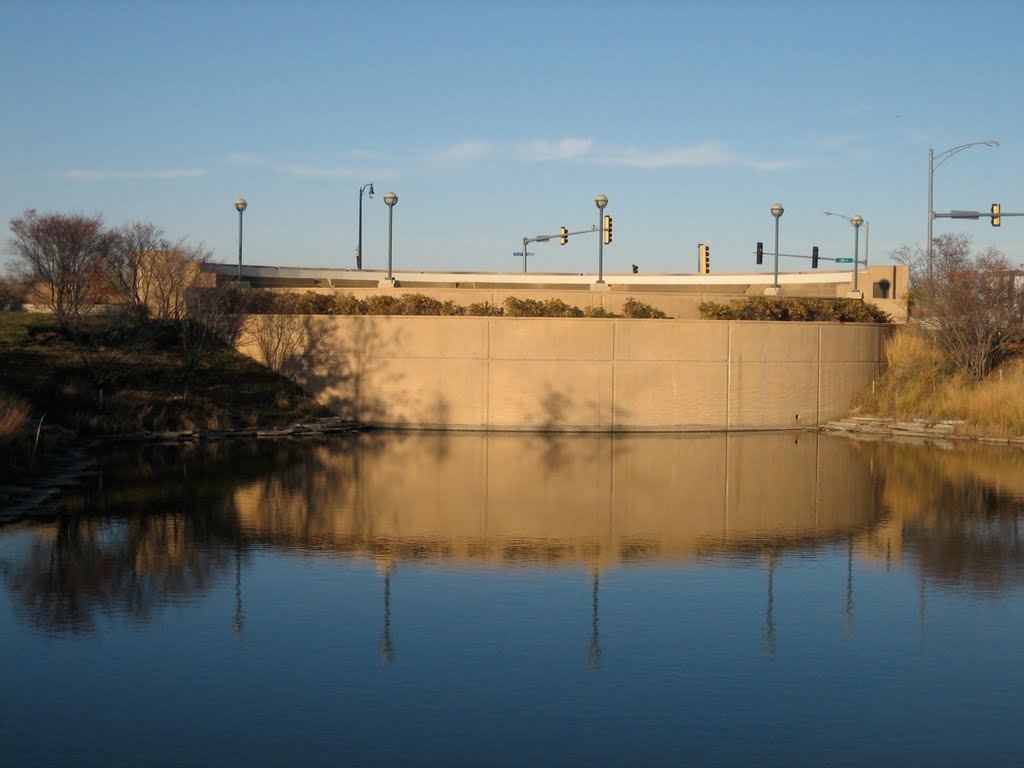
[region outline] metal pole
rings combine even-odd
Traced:
[[[238,281],[240,284],[242,277],[242,254],[243,222],[242,224],[244,210],[239,210],[239,243],[238,266]]]
[[[775,216],[775,241],[774,264],[774,277],[773,288],[778,289],[780,288],[778,278],[779,248],[779,222],[780,216]]]
[[[604,209],[599,207],[599,220],[598,225],[599,233],[599,276],[597,282],[599,284],[603,284],[603,246],[604,234],[603,227]]]
[[[393,280],[392,269],[392,245],[393,223],[393,205],[389,205],[389,226],[388,249],[388,271],[387,280]]]
[[[523,261],[523,272],[525,273],[528,271],[527,266],[527,254],[528,238],[524,237],[523,240],[523,251],[522,255]]]
[[[360,187],[359,192],[358,226],[358,238],[356,258],[356,263],[357,269],[362,269],[362,202],[364,187]]]
[[[853,289],[855,293],[858,292],[859,256],[858,254],[859,250],[859,227],[855,225],[855,244],[854,267],[854,278]]]
[[[934,150],[930,147],[929,152],[928,202],[927,250],[927,271],[928,279],[931,280],[933,275],[932,246],[932,240],[933,236],[932,232],[934,215],[933,210],[933,186],[934,164]]]

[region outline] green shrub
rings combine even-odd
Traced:
[[[401,314],[417,316],[420,315],[438,315],[442,314],[443,305],[441,301],[425,295],[417,293],[402,295],[399,301]]]
[[[367,298],[365,303],[366,307],[366,313],[370,315],[397,315],[402,314],[402,305],[400,299],[395,296],[386,294],[372,296]]]
[[[641,318],[668,319],[666,313],[650,305],[638,301],[631,297],[626,300],[623,305],[623,316],[629,318]]]
[[[505,313],[502,308],[493,305],[489,302],[483,302],[479,303],[471,303],[466,309],[466,314],[472,316],[501,316]]]
[[[856,299],[816,299],[793,297],[751,297],[732,301],[728,306],[712,302],[705,302],[700,305],[699,310],[703,319],[730,320],[795,321],[886,323],[892,322],[889,315],[875,306]]]
[[[456,304],[452,300],[447,300],[442,303],[440,314],[444,316],[461,316],[467,314],[466,309]]]
[[[348,294],[340,294],[335,297],[335,314],[346,315],[361,315],[367,312],[365,303],[354,295]]]
[[[603,307],[588,307],[584,309],[584,316],[588,318],[615,318],[619,316],[609,312]]]

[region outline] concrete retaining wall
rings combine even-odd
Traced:
[[[429,317],[261,316],[239,348],[251,356],[285,371],[338,413],[364,423],[399,427],[521,430],[666,431],[792,429],[823,423],[847,415],[854,400],[880,374],[887,326],[793,323],[666,320]]]

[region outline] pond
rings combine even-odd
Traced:
[[[1019,762],[1024,746],[1024,589],[1024,452],[1003,447],[911,445],[802,433],[601,436],[597,435],[377,432],[319,442],[288,441],[109,448],[86,486],[64,497],[57,520],[0,527],[0,754],[5,765],[878,765],[1003,765]]]

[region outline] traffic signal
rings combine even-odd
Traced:
[[[634,264],[632,264],[632,272],[633,274],[637,274],[638,272],[638,265]]]
[[[602,235],[604,245],[612,243],[612,217],[606,214],[603,218]]]
[[[997,227],[1001,225],[1000,215],[1001,211],[1001,206],[997,203],[993,203],[991,206],[991,224],[993,227]]]
[[[698,270],[700,274],[710,274],[710,246],[703,244],[698,244]]]
[[[811,265],[813,269],[817,269],[819,265],[819,246],[813,246],[812,249]]]
[[[568,232],[567,228],[563,226],[560,230],[560,245],[565,245],[568,241]]]
[[[759,265],[763,264],[763,242],[757,242],[756,247],[756,263]]]

